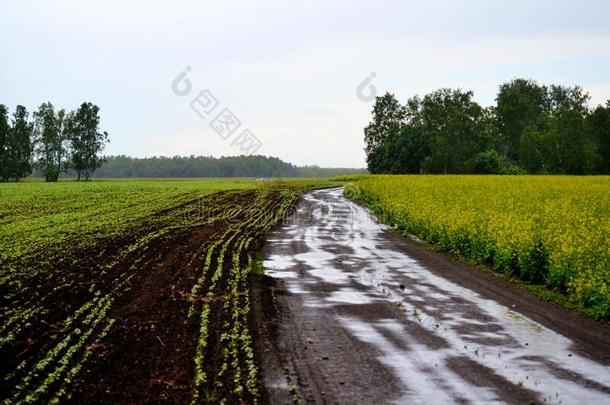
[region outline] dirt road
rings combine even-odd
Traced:
[[[262,314],[254,321],[259,343],[258,352],[267,398],[271,403],[289,403],[295,400],[306,403],[464,403],[475,402],[540,403],[610,403],[610,329],[553,305],[541,302],[529,294],[485,272],[452,260],[442,254],[430,251],[419,243],[395,235],[385,226],[374,221],[365,209],[345,199],[340,189],[313,191],[302,198],[295,213],[269,235],[265,250],[265,267],[269,276],[262,282],[272,284],[255,288],[253,313]]]

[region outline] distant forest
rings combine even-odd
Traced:
[[[368,169],[373,173],[469,173],[532,174],[610,174],[610,100],[603,106],[589,107],[589,95],[579,86],[541,85],[532,80],[516,79],[500,85],[495,106],[485,108],[473,101],[473,92],[459,89],[440,89],[422,97],[414,96],[403,105],[390,92],[377,98],[372,113],[372,120],[364,130]]]
[[[200,177],[328,177],[337,175],[366,173],[367,169],[339,168],[324,168],[316,166],[296,166],[274,157],[268,157],[259,155],[226,157],[217,158],[204,156],[135,158],[121,155],[107,157],[105,162],[96,172],[96,177],[107,178],[177,178]]]
[[[133,158],[126,156],[103,156],[102,152],[108,142],[108,133],[99,131],[99,107],[89,102],[83,103],[73,112],[55,108],[51,102],[41,104],[31,115],[22,104],[17,106],[12,116],[5,105],[0,104],[0,181],[18,180],[29,177],[43,177],[48,182],[54,182],[61,178],[74,177],[87,180],[94,175],[99,178],[173,178],[216,177],[330,177],[338,175],[367,173],[367,169],[339,168],[323,168],[316,166],[296,166],[276,158],[257,155],[214,158],[205,156]]]

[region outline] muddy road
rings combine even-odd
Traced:
[[[395,235],[387,227],[376,222],[365,209],[345,199],[340,189],[313,191],[302,198],[294,214],[268,236],[264,263],[268,275],[254,291],[253,309],[259,316],[254,320],[262,375],[268,402],[289,404],[295,400],[305,403],[467,403],[489,402],[514,403],[610,403],[610,328],[544,302],[490,274],[455,261],[416,242]]]

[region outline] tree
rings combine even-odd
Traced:
[[[526,128],[536,125],[541,119],[543,114],[549,111],[548,89],[544,86],[540,86],[535,81],[523,79],[515,79],[507,83],[501,85],[496,99],[497,103],[496,112],[499,132],[503,139],[501,152],[508,158],[514,161],[519,161],[520,156],[519,152],[523,149],[521,139]]]
[[[113,178],[130,177],[211,177],[245,176],[250,177],[329,177],[341,175],[366,173],[366,169],[338,168],[324,168],[316,166],[306,166],[298,167],[274,157],[269,157],[258,155],[242,155],[216,158],[204,156],[135,158],[124,156],[112,156],[107,158],[107,162],[95,173],[101,176]]]
[[[65,173],[70,169],[70,146],[69,148],[70,141],[73,131],[73,119],[74,115],[72,112],[66,113],[64,109],[61,109],[57,114],[57,123],[59,140],[56,145],[56,165],[58,174]]]
[[[600,159],[599,158],[598,173],[610,174],[610,100],[608,100],[605,107],[603,106],[598,106],[587,118],[587,130],[589,134],[589,138],[592,139]]]
[[[6,181],[10,177],[9,168],[9,159],[8,144],[9,132],[10,128],[8,120],[8,110],[5,106],[0,104],[0,181]]]
[[[395,111],[400,111],[400,115],[394,114],[400,118],[394,125],[386,125],[387,131],[385,137],[379,137],[380,142],[375,149],[375,153],[369,153],[369,170],[373,167],[379,172],[396,174],[403,173],[422,173],[422,161],[429,153],[430,145],[422,125],[421,108],[422,104],[419,96],[409,98],[405,106],[393,106]],[[386,105],[390,104],[389,100],[385,100]]]
[[[496,150],[491,150],[487,151],[478,153],[466,162],[467,172],[471,173],[484,174],[497,174],[501,172],[502,168],[502,158]]]
[[[383,159],[385,163],[386,172],[395,174],[406,173],[410,173],[417,174],[422,173],[424,158],[429,155],[429,144],[423,126],[411,123],[407,123],[400,130],[397,135],[389,138],[385,143],[383,147]]]
[[[587,159],[587,134],[585,124],[585,118],[588,113],[588,105],[589,95],[578,86],[570,87],[552,85],[549,92],[550,100],[550,110],[548,121],[546,139],[547,145],[546,149],[548,154],[547,167],[548,171],[553,173],[582,174],[589,163]]]
[[[579,86],[570,87],[558,85],[542,86],[531,80],[516,79],[500,86],[496,107],[483,108],[473,100],[473,92],[450,89],[440,89],[422,97],[414,96],[403,106],[389,93],[377,99],[373,112],[373,119],[365,129],[367,160],[370,172],[377,173],[557,173],[567,174],[610,173],[610,99],[606,106],[590,111],[588,105],[589,95]]]
[[[67,146],[69,121],[70,117],[66,115],[63,109],[55,113],[53,105],[49,102],[41,105],[35,115],[35,149],[37,157],[38,165],[47,182],[52,181],[57,181],[60,174],[66,171],[67,167]]]
[[[104,163],[104,158],[100,154],[108,141],[108,132],[98,133],[99,121],[99,107],[91,103],[87,102],[81,105],[74,115],[69,121],[67,132],[70,133],[70,138],[72,150],[71,160],[73,169],[77,171],[77,180],[80,180],[83,174],[87,181],[91,174]]]
[[[539,173],[545,170],[548,153],[546,150],[546,134],[548,130],[541,124],[531,124],[525,128],[522,134],[520,142],[519,163],[525,169],[527,173]]]
[[[9,177],[14,177],[16,181],[31,174],[32,168],[31,161],[33,149],[31,139],[33,131],[33,124],[28,121],[28,114],[26,109],[23,105],[18,105],[13,115],[12,127],[9,132],[7,143],[8,155],[8,163]]]
[[[473,92],[449,89],[441,89],[425,96],[422,102],[421,117],[426,136],[430,141],[430,155],[425,159],[424,168],[427,172],[436,173],[463,173],[468,171],[467,162],[477,153],[488,149],[490,141],[489,136],[492,123],[490,112],[482,107],[472,100]]]
[[[365,140],[365,150],[367,157],[367,165],[371,173],[380,173],[387,170],[387,162],[384,158],[383,146],[387,139],[397,135],[406,117],[406,110],[398,101],[393,94],[388,93],[377,98],[373,110],[373,120],[364,128]]]

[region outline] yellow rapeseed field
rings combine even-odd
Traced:
[[[449,251],[536,284],[542,284],[567,295],[569,300],[597,318],[610,319],[610,177],[605,176],[492,176],[375,175],[358,177],[355,183],[346,187],[346,194],[369,205],[384,221],[396,224],[403,232],[417,235],[445,251]]]

